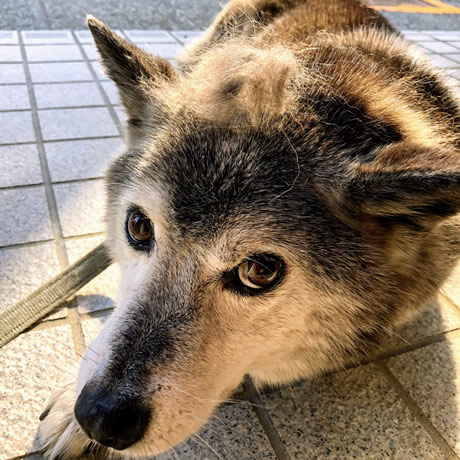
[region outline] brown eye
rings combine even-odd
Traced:
[[[245,286],[251,289],[262,289],[271,286],[274,282],[278,280],[282,265],[280,260],[272,257],[264,257],[263,259],[257,260],[247,259],[240,264],[238,268],[238,276],[241,283]]]
[[[126,228],[128,236],[129,242],[137,249],[148,249],[150,246],[153,239],[153,229],[151,221],[139,210],[133,210],[128,213],[127,217]]]

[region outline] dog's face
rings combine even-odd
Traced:
[[[90,350],[81,371],[75,415],[86,434],[100,443],[133,455],[153,454],[170,448],[198,429],[249,372],[258,382],[279,383],[333,369],[366,353],[404,313],[400,290],[410,290],[411,265],[433,228],[458,209],[458,185],[452,172],[458,165],[457,154],[446,149],[423,148],[404,141],[399,126],[372,119],[364,110],[323,95],[305,103],[305,94],[292,95],[287,89],[295,85],[296,65],[291,55],[250,54],[257,67],[273,59],[273,68],[263,84],[254,85],[247,72],[238,73],[246,64],[247,54],[231,66],[232,80],[221,83],[218,76],[204,77],[212,65],[198,67],[185,77],[178,77],[168,62],[153,58],[121,40],[101,24],[91,19],[89,24],[109,74],[117,84],[129,118],[127,151],[112,164],[107,180],[108,198],[108,241],[113,257],[123,271],[117,308]],[[417,284],[417,298],[431,294],[443,276],[442,270]],[[422,185],[420,171],[428,171]]]

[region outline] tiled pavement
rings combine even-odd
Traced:
[[[122,145],[123,115],[114,86],[100,71],[95,50],[87,31],[0,32],[0,186],[0,311],[23,297],[102,241],[104,194],[102,179],[106,163]],[[262,395],[261,423],[249,404],[225,405],[201,434],[205,442],[195,439],[182,444],[171,457],[189,459],[275,459],[269,440],[277,431],[292,459],[353,458],[435,459],[460,457],[460,271],[447,282],[436,305],[392,338],[376,360],[371,363]],[[86,342],[93,339],[112,308],[118,276],[117,268],[112,266],[80,291],[77,296],[31,331],[24,334],[0,350],[0,460],[21,455],[29,446],[50,390],[58,385],[59,380],[74,368]],[[406,34],[423,48],[433,63],[452,76],[460,86],[460,33],[420,31]],[[172,60],[181,46],[200,32],[121,31],[126,37],[152,52]]]

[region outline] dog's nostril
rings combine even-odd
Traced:
[[[150,410],[135,400],[114,394],[95,384],[88,383],[83,389],[78,398],[74,409],[75,417],[82,428],[89,437],[106,446],[119,450],[126,449],[141,439],[147,428],[150,417]]]

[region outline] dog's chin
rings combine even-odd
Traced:
[[[91,440],[83,456],[84,460],[114,460],[135,459],[137,458],[142,459],[156,455],[162,452],[152,452],[141,442],[134,446],[123,450],[114,449],[103,445],[95,441]]]
[[[132,446],[122,450],[115,449],[101,444],[91,439],[84,455],[85,460],[106,460],[143,459],[148,458],[163,453],[172,446],[158,446],[160,449],[151,449],[153,448],[141,440]]]

